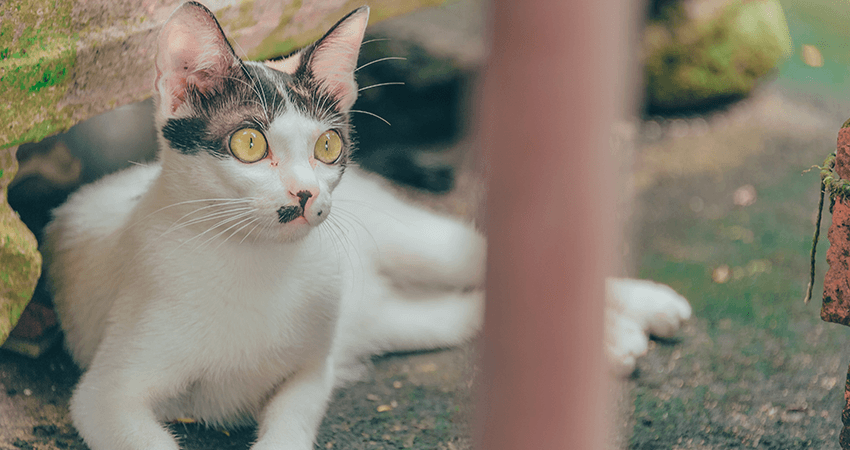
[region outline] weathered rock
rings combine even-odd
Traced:
[[[655,17],[650,20],[645,30],[643,43],[647,106],[650,110],[671,111],[707,107],[719,102],[746,96],[754,88],[758,79],[766,74],[793,50],[785,17],[778,0],[683,0],[662,3]]]
[[[41,270],[41,257],[37,249],[36,239],[11,208],[6,201],[7,188],[17,170],[15,155],[17,146],[0,150],[0,344],[4,342],[14,327],[32,296]]]

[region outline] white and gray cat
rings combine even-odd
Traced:
[[[186,417],[210,424],[259,423],[258,438],[252,449],[311,449],[333,386],[356,375],[359,358],[376,353],[453,346],[472,338],[482,326],[485,238],[470,225],[397,199],[383,183],[350,164],[352,145],[348,114],[358,95],[353,73],[370,10],[364,7],[351,12],[315,43],[286,58],[258,63],[238,59],[210,11],[193,1],[178,8],[162,29],[156,61],[156,121],[161,147],[158,163],[130,168],[81,189],[55,211],[44,248],[48,274],[68,348],[85,372],[71,400],[71,416],[78,431],[92,450],[177,449],[179,444],[160,423]],[[610,335],[609,351],[626,369],[646,347],[646,329],[663,336],[674,332],[690,314],[688,303],[667,287],[630,280],[611,280],[610,320],[624,331]]]

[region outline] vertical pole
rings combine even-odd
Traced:
[[[606,383],[607,375],[602,346],[603,330],[604,277],[612,268],[612,256],[618,231],[613,223],[615,202],[610,177],[617,176],[608,146],[614,117],[623,109],[627,67],[624,52],[632,8],[626,0],[567,1],[553,0],[493,0],[490,54],[484,76],[478,133],[488,179],[487,212],[488,252],[487,299],[476,444],[480,450],[555,449],[600,449],[605,441],[604,412],[608,401]]]

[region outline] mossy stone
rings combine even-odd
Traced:
[[[31,298],[40,274],[42,261],[34,235],[21,221],[18,215],[7,203],[7,189],[17,170],[17,162],[15,158],[16,146],[0,150],[0,345],[4,342],[14,327]]]
[[[793,48],[784,13],[778,0],[751,1],[731,0],[723,2],[699,0],[667,2],[656,19],[650,21],[645,31],[643,44],[647,107],[652,111],[675,111],[708,107],[719,102],[747,96],[756,85],[759,78],[770,72],[783,58],[792,53]]]

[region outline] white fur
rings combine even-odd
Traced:
[[[162,202],[162,192],[169,191],[165,169],[158,165],[131,168],[83,189],[55,212],[55,220],[48,229],[49,272],[68,346],[80,366],[88,369],[73,396],[71,410],[75,425],[92,449],[176,448],[176,444],[157,422],[189,417],[210,423],[244,423],[254,418],[260,422],[260,439],[254,448],[264,448],[272,442],[280,448],[309,449],[334,383],[351,377],[359,357],[378,352],[456,345],[473,336],[481,324],[484,263],[484,238],[467,225],[399,201],[375,179],[350,168],[334,192],[334,209],[339,218],[332,218],[302,238],[278,243],[273,232],[248,236],[221,234],[203,245],[189,242],[210,223],[174,227],[187,212]]]
[[[650,334],[659,337],[672,337],[685,321],[689,319],[692,313],[691,307],[685,298],[668,286],[646,280],[622,279],[608,279],[606,285],[607,296],[606,313],[606,349],[612,369],[616,373],[624,376],[632,373],[635,367],[636,359],[648,351],[648,338]]]

